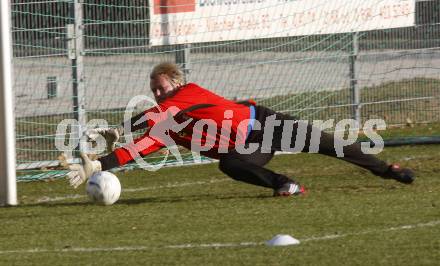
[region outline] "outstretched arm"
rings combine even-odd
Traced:
[[[114,151],[105,156],[101,157],[98,159],[101,163],[102,167],[102,170],[106,170],[124,165],[134,161],[136,157],[143,157],[148,155],[159,150],[165,146],[160,142],[149,137],[149,129],[144,135],[136,139],[131,143],[128,144],[123,147],[115,149]]]
[[[112,152],[115,148],[115,144],[119,141],[120,137],[124,135],[126,127],[132,132],[147,128],[148,128],[148,120],[145,114],[147,112],[142,112],[132,117],[129,121],[127,121],[114,128],[97,128],[91,129],[86,132],[86,137],[87,135],[89,141],[96,142],[97,138],[101,136],[106,140],[107,150],[108,152]]]

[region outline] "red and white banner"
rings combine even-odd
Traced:
[[[150,11],[150,44],[155,45],[162,45],[246,39],[340,33],[413,26],[415,22],[415,0],[149,0],[152,7]]]

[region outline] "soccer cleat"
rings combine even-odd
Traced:
[[[399,182],[407,184],[411,184],[415,179],[415,177],[414,173],[411,169],[405,168],[401,168],[400,165],[396,164],[391,164],[387,170],[382,176],[383,178],[388,179],[393,179]]]
[[[305,188],[299,184],[292,181],[286,182],[283,186],[279,188],[274,190],[273,196],[276,197],[280,196],[285,197],[291,196],[292,195],[296,195],[305,194]]]

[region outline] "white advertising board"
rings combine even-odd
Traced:
[[[150,0],[150,45],[160,45],[232,40],[308,35],[340,33],[413,26],[415,22],[415,0]]]

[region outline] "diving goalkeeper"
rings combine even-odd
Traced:
[[[124,165],[170,145],[177,144],[211,158],[219,159],[219,170],[236,180],[272,189],[274,196],[290,196],[304,193],[304,188],[292,178],[263,167],[273,158],[275,151],[282,151],[285,146],[286,136],[288,136],[288,143],[303,143],[299,146],[301,152],[315,152],[340,159],[366,169],[378,176],[408,184],[412,183],[415,179],[413,171],[401,167],[397,164],[388,164],[374,156],[362,152],[360,143],[356,142],[343,147],[343,157],[338,156],[336,148],[338,138],[294,117],[277,112],[253,102],[235,102],[224,98],[193,83],[185,83],[183,74],[176,64],[162,63],[155,66],[150,75],[150,87],[158,104],[131,119],[129,127],[91,129],[88,134],[91,139],[101,136],[105,138],[110,153],[95,160],[91,160],[85,155],[81,153],[82,163],[70,165],[71,172],[67,176],[71,185],[76,188],[90,177],[94,172],[106,170]],[[115,149],[115,144],[127,130],[133,131],[146,129],[146,133],[129,144]]]

